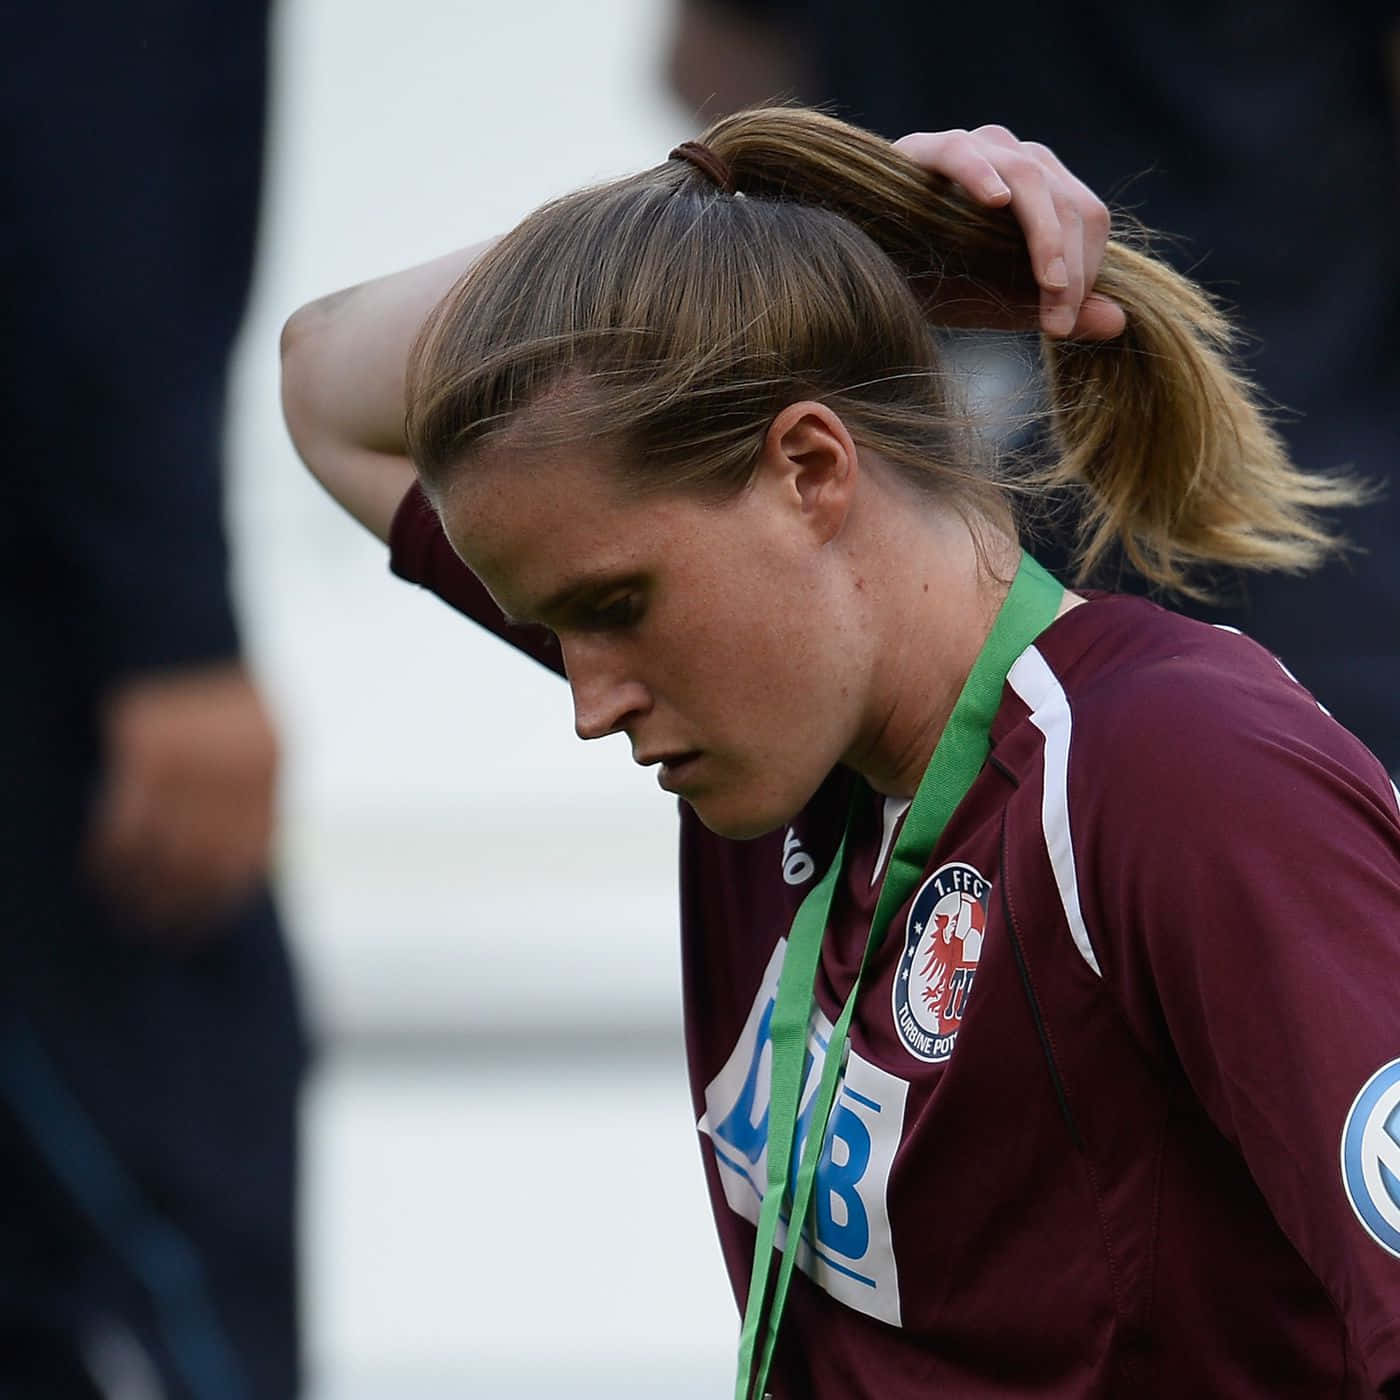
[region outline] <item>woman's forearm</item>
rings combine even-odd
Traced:
[[[308,468],[344,508],[380,537],[385,539],[394,511],[414,478],[403,440],[405,368],[409,351],[426,316],[488,246],[488,242],[461,249],[433,261],[329,295],[300,308],[286,323],[281,340],[283,409],[293,443]]]

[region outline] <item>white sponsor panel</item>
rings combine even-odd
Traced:
[[[901,1322],[898,1284],[887,1205],[888,1175],[902,1135],[908,1083],[850,1052],[839,1082],[813,1189],[815,1240],[805,1230],[799,1248],[797,1265],[831,1296],[854,1309],[896,1326]],[[756,1224],[767,1181],[768,1114],[771,1083],[771,1019],[787,941],[776,945],[732,1054],[705,1091],[706,1110],[697,1127],[711,1138],[727,1203],[739,1215]],[[802,1088],[795,1160],[800,1159],[811,1103],[820,1080],[833,1025],[815,1006],[808,1032],[808,1060]],[[786,1221],[779,1223],[777,1241],[786,1242]]]

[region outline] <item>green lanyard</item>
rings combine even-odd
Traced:
[[[816,1169],[846,1052],[846,1039],[865,969],[893,914],[914,889],[947,822],[978,775],[990,748],[988,733],[1011,665],[1056,616],[1064,595],[1063,587],[1024,552],[1014,582],[958,699],[919,786],[888,863],[859,971],[830,1037],[793,1192],[786,1244],[764,1318],[776,1228],[785,1203],[798,1121],[815,978],[821,946],[841,872],[850,824],[823,879],[811,890],[794,917],[771,1020],[771,1082],[766,1192],[760,1210],[748,1299],[740,1339],[736,1400],[757,1400],[764,1392],[804,1221],[809,1217]],[[754,1359],[760,1333],[764,1341],[757,1366]]]

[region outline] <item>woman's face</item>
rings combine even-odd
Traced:
[[[661,786],[682,796],[712,831],[734,838],[754,837],[785,823],[801,808],[856,738],[869,659],[848,568],[834,542],[822,539],[794,486],[779,473],[760,472],[747,490],[722,504],[678,494],[637,498],[609,471],[603,448],[526,456],[497,445],[454,482],[442,511],[447,535],[510,618],[545,625],[559,637],[573,695],[577,733],[585,739],[625,731],[637,763],[658,765]]]

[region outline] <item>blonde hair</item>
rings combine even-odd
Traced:
[[[930,320],[950,287],[966,284],[1012,308],[1033,308],[1039,298],[1024,240],[1010,211],[980,208],[877,137],[812,110],[773,106],[718,120],[700,139],[728,167],[737,195],[724,194],[700,168],[676,158],[641,174],[569,195],[531,214],[471,269],[424,326],[409,362],[407,427],[410,450],[428,490],[438,493],[476,448],[508,429],[543,445],[603,437],[619,443],[621,468],[639,488],[734,493],[746,485],[773,416],[796,399],[819,399],[841,416],[853,438],[921,487],[979,516],[1005,517],[1008,485],[952,403]],[[1055,460],[1015,490],[1036,497],[1070,486],[1081,502],[1077,567],[1085,578],[1114,546],[1154,584],[1194,593],[1202,565],[1303,570],[1338,543],[1315,512],[1362,497],[1345,477],[1305,474],[1290,463],[1247,381],[1230,364],[1231,326],[1200,289],[1147,253],[1115,239],[1107,247],[1095,288],[1124,307],[1128,330],[1113,342],[1043,341]]]

